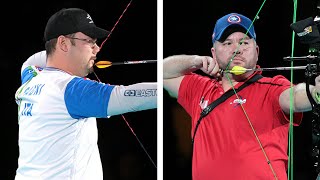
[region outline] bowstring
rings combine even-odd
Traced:
[[[147,151],[142,143],[139,139],[138,137],[131,126],[130,126],[129,122],[128,122],[123,114],[121,114],[122,119],[123,119],[130,130],[135,137],[139,144],[150,160],[155,168],[157,168],[156,164],[155,164],[150,155]],[[120,21],[127,10],[131,4],[132,2],[132,0],[129,1],[129,2],[116,22],[113,26],[111,30],[106,38],[101,44],[99,48],[101,50],[103,46],[107,41]],[[101,82],[101,81],[95,72],[93,71],[94,74],[98,81]]]
[[[119,17],[115,24],[113,26],[111,30],[105,40],[101,43],[100,47],[100,51],[101,50],[103,46],[107,41],[113,32],[115,28],[118,24],[129,7],[131,5],[132,1],[133,0],[130,0],[130,1],[127,5],[125,9],[124,9],[122,13]]]
[[[253,131],[255,137],[262,151],[271,170],[275,179],[278,180],[278,178],[271,163],[271,162],[268,157],[258,136],[255,129],[254,128],[248,115],[242,104],[243,103],[239,103],[244,113],[252,131]],[[255,21],[259,16],[258,16],[260,12],[266,1],[267,0],[264,0],[261,5],[253,20],[245,34],[245,35],[240,41],[240,42],[237,47],[236,50],[229,61],[225,70],[229,70],[229,67],[234,58],[239,50],[240,46],[244,40],[246,38],[249,31]],[[227,78],[237,98],[237,99],[241,100],[241,99],[236,91],[232,82],[229,76],[231,75],[228,73],[226,73]]]

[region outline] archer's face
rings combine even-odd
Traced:
[[[70,53],[70,57],[74,60],[73,63],[74,74],[80,76],[80,77],[84,77],[88,75],[89,73],[93,72],[93,68],[97,53],[101,50],[100,49],[96,43],[96,39],[93,39],[83,33],[77,32],[74,37],[68,37],[73,41],[73,45],[71,47]]]
[[[216,41],[213,48],[211,49],[212,55],[212,57],[216,59],[219,65],[220,69],[225,69],[227,66],[230,61],[230,66],[227,68],[230,69],[234,66],[241,66],[247,68],[253,68],[256,66],[258,59],[259,49],[254,39],[251,39],[243,33],[241,32],[234,32],[228,36],[224,42],[222,42]]]

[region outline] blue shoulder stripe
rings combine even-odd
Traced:
[[[65,101],[67,109],[71,117],[78,119],[80,118],[95,117],[99,118],[100,117],[107,117],[107,111],[110,95],[115,85],[110,85],[82,78],[73,78],[67,85],[65,92]]]

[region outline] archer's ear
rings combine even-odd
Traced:
[[[211,48],[212,58],[216,59],[214,58],[216,57],[215,48],[214,47]]]
[[[68,42],[66,37],[62,35],[60,35],[57,39],[57,48],[58,48],[64,52],[67,52],[69,47],[68,48],[68,43],[72,43],[70,41]]]

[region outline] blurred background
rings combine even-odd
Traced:
[[[292,30],[289,25],[293,22],[294,7],[292,1],[288,1],[238,0],[229,0],[217,1],[199,0],[195,1],[189,0],[163,0],[163,47],[164,57],[177,54],[189,54],[206,55],[211,56],[210,50],[212,46],[211,37],[216,20],[221,17],[232,12],[242,13],[253,20],[259,10],[258,18],[254,23],[255,29],[257,36],[257,43],[260,48],[260,54],[258,64],[262,67],[277,67],[290,66],[290,61],[283,61],[283,57],[291,56],[292,36]],[[164,146],[163,153],[164,179],[169,180],[177,179],[175,177],[186,180],[191,179],[191,127],[190,118],[177,102],[164,91],[163,106],[163,122]],[[304,113],[304,119],[299,127],[294,127],[293,146],[293,163],[294,179],[299,180],[304,180],[315,179],[315,175],[312,167],[311,146],[312,139],[311,132],[311,113]],[[296,21],[320,15],[316,0],[305,0],[297,2]],[[295,36],[294,49],[294,56],[304,56],[309,55],[309,45],[301,44]],[[296,70],[293,76],[293,83],[305,82],[304,70]],[[283,74],[290,80],[290,71],[265,72],[262,74],[268,76],[273,76],[277,74]],[[307,65],[307,61],[295,61],[294,66]]]
[[[8,1],[6,6],[2,8],[7,10],[1,12],[1,46],[0,50],[1,66],[4,75],[2,79],[3,86],[1,91],[4,98],[2,106],[1,131],[2,153],[0,161],[1,166],[0,180],[13,180],[17,166],[17,161],[19,153],[18,146],[17,106],[14,97],[15,93],[20,84],[20,69],[23,62],[30,56],[39,51],[44,50],[43,32],[47,21],[51,15],[62,8],[77,7],[86,10],[91,16],[96,25],[110,31],[131,0],[89,0],[39,1]],[[114,116],[107,119],[98,119],[99,145],[105,179],[126,180],[131,179],[148,180],[157,178],[157,169],[153,163],[157,164],[157,109],[123,114],[136,135],[133,134],[121,116]],[[157,56],[157,0],[134,0],[130,5],[106,42],[98,55],[98,60],[107,60],[113,62],[119,62],[137,60],[155,60]],[[157,82],[157,63],[112,66],[105,69],[95,69],[95,73],[103,83],[127,85],[142,82]],[[98,80],[92,73],[89,78]]]

